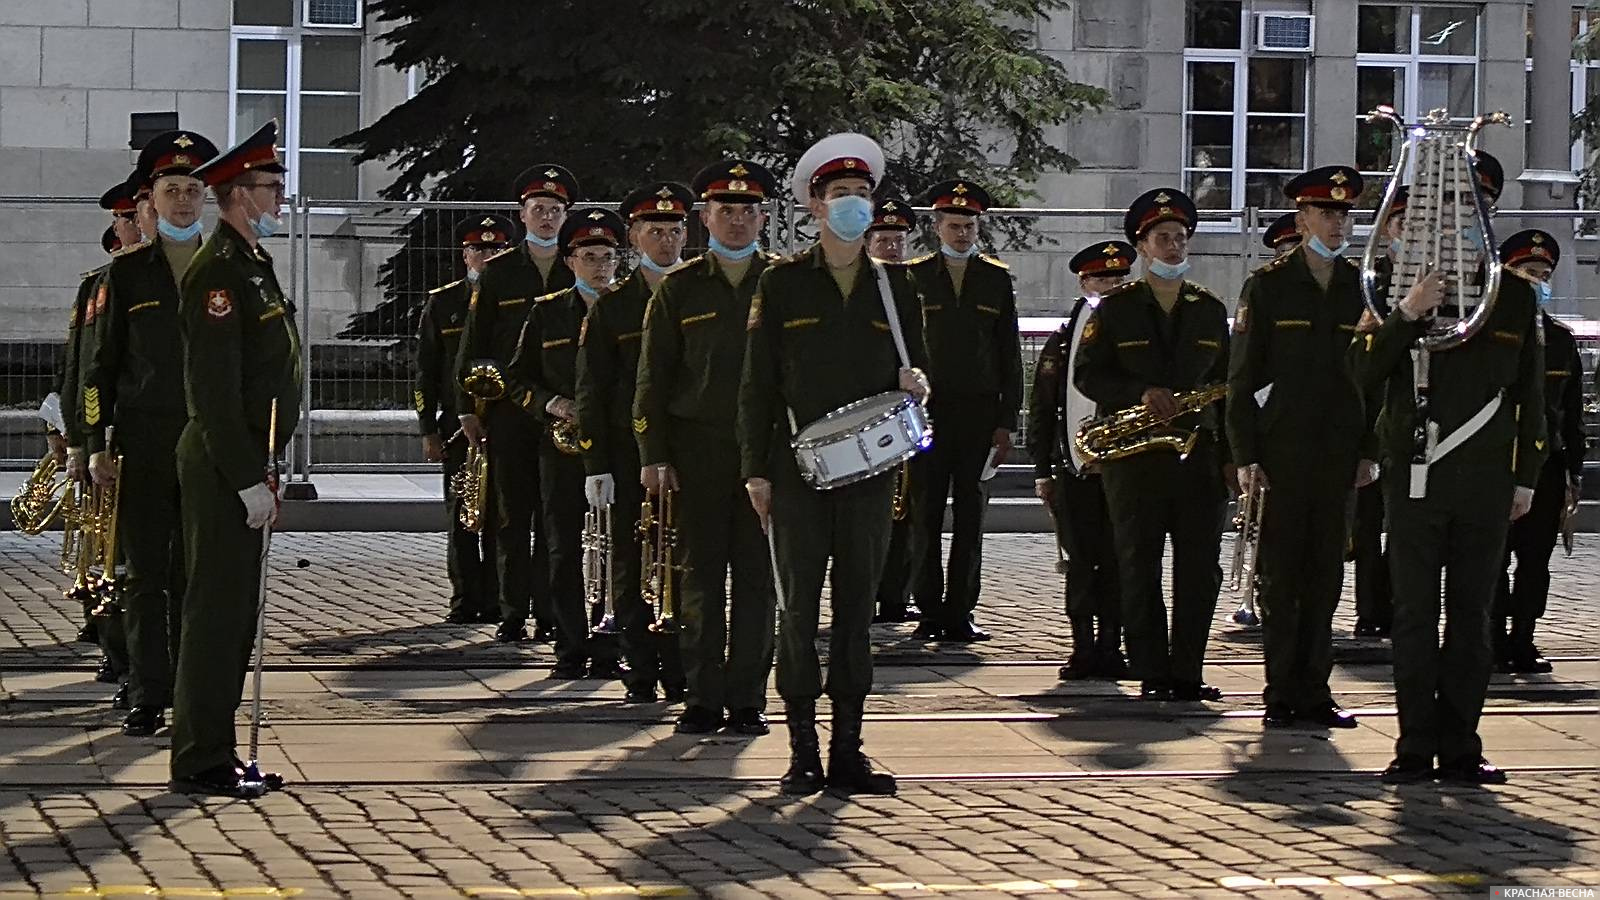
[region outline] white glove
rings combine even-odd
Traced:
[[[260,529],[276,521],[276,498],[272,489],[263,481],[237,493],[245,508],[247,526],[252,529]]]
[[[75,481],[82,481],[86,473],[85,447],[69,447],[67,451],[66,469],[68,477]]]
[[[588,476],[585,482],[585,491],[588,502],[591,507],[604,507],[614,502],[615,496],[615,483],[612,475],[608,473]]]
[[[1516,486],[1510,513],[1510,518],[1513,522],[1525,515],[1531,510],[1535,489],[1530,487]]]

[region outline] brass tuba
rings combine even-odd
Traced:
[[[461,527],[473,533],[481,532],[484,524],[483,516],[489,488],[489,469],[488,438],[476,445],[469,440],[465,462],[452,478],[451,490],[460,500],[456,517]],[[482,418],[489,402],[503,397],[506,391],[506,382],[498,365],[492,360],[483,359],[472,362],[461,382],[466,393],[474,398],[474,414]]]
[[[17,530],[30,536],[41,534],[62,511],[72,496],[70,480],[61,472],[61,465],[54,454],[48,452],[37,464],[24,485],[11,500],[9,506]]]
[[[1429,272],[1439,272],[1445,280],[1446,300],[1433,317],[1419,343],[1428,351],[1448,350],[1470,339],[1491,315],[1501,276],[1501,266],[1490,224],[1489,204],[1481,191],[1472,163],[1477,133],[1488,124],[1511,124],[1504,111],[1479,117],[1467,125],[1452,123],[1446,109],[1431,110],[1422,122],[1407,126],[1391,106],[1379,106],[1366,117],[1369,123],[1388,122],[1396,128],[1401,144],[1392,178],[1376,214],[1372,237],[1366,245],[1361,266],[1361,282],[1365,303],[1379,321]],[[1378,262],[1389,246],[1385,236],[1400,185],[1409,167],[1412,182],[1405,210],[1400,252],[1387,279]],[[1480,260],[1484,269],[1481,283],[1476,283]]]
[[[1096,463],[1123,458],[1160,447],[1174,449],[1182,460],[1192,452],[1199,438],[1201,428],[1185,429],[1171,427],[1170,423],[1181,416],[1199,411],[1226,396],[1227,384],[1219,383],[1175,394],[1176,413],[1169,417],[1161,417],[1142,404],[1085,422],[1074,434],[1074,445],[1086,463]]]

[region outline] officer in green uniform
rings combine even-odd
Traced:
[[[733,734],[767,734],[765,711],[768,678],[773,662],[774,597],[771,573],[760,525],[744,493],[735,428],[738,412],[738,387],[745,356],[745,324],[759,278],[772,260],[757,243],[766,219],[761,204],[776,191],[772,173],[750,160],[728,159],[706,167],[692,180],[693,193],[705,202],[700,219],[709,235],[709,252],[674,269],[662,280],[647,310],[632,423],[640,453],[642,480],[647,491],[676,490],[675,508],[683,567],[679,638],[687,689],[686,706],[675,727],[681,733],[710,733],[726,725]]]
[[[1276,257],[1282,257],[1292,252],[1302,244],[1302,238],[1297,219],[1298,213],[1291,212],[1278,217],[1263,234],[1262,242],[1264,246],[1273,251]]]
[[[277,122],[272,122],[194,172],[217,196],[221,222],[191,262],[183,280],[179,312],[189,419],[178,441],[177,457],[188,581],[178,658],[172,734],[171,786],[174,791],[249,797],[257,792],[241,781],[242,765],[237,755],[234,716],[240,704],[255,631],[264,539],[261,530],[276,519],[277,497],[271,462],[287,443],[298,419],[301,391],[300,342],[292,311],[275,276],[272,259],[257,242],[279,231],[285,169],[276,149]],[[282,776],[267,774],[268,787],[281,787]],[[268,453],[275,415],[276,443]]]
[[[1080,422],[1093,415],[1093,405],[1071,382],[1072,365],[1083,329],[1105,293],[1120,285],[1131,270],[1137,252],[1130,244],[1113,240],[1093,244],[1077,252],[1068,265],[1079,278],[1083,292],[1061,327],[1047,340],[1037,359],[1028,415],[1028,450],[1034,465],[1036,495],[1050,511],[1065,562],[1065,607],[1072,631],[1072,652],[1058,674],[1063,681],[1097,677],[1120,680],[1129,673],[1121,649],[1121,606],[1116,557],[1102,478],[1096,466],[1080,462],[1072,442]]]
[[[934,445],[912,463],[912,481],[916,486],[914,596],[924,616],[914,636],[960,642],[983,641],[990,636],[971,621],[980,589],[984,510],[987,503],[986,468],[1000,465],[1008,452],[1022,399],[1022,372],[1016,307],[1012,281],[1006,264],[977,252],[978,218],[992,203],[986,190],[971,181],[955,180],[934,185],[927,195],[940,245],[938,252],[909,263],[922,303],[934,398],[929,411],[934,427]],[[941,537],[947,496],[952,496],[952,539],[947,580],[941,573]]]
[[[1298,721],[1326,728],[1354,728],[1356,719],[1333,702],[1329,685],[1332,663],[1332,620],[1342,585],[1347,506],[1353,489],[1372,481],[1373,462],[1362,393],[1351,370],[1349,349],[1364,309],[1357,267],[1344,257],[1350,210],[1362,192],[1362,176],[1352,167],[1335,165],[1313,169],[1289,181],[1283,190],[1297,212],[1305,239],[1298,248],[1257,269],[1244,283],[1234,324],[1227,410],[1228,439],[1244,493],[1260,485],[1264,490],[1256,573],[1266,666],[1265,725],[1284,728]]]
[[[83,427],[90,475],[98,486],[109,487],[117,480],[116,456],[122,457],[118,502],[118,546],[126,565],[120,592],[129,663],[130,711],[121,728],[125,735],[148,736],[165,727],[164,710],[171,705],[174,656],[169,635],[182,618],[180,500],[174,452],[188,415],[183,394],[179,328],[180,282],[188,264],[200,248],[205,187],[192,173],[217,153],[216,147],[201,134],[177,130],[153,137],[139,154],[138,180],[152,186],[152,204],[158,215],[156,236],[117,252],[98,289],[95,319],[83,334]]]
[[[506,375],[507,398],[539,423],[539,458],[542,519],[539,526],[549,542],[550,597],[557,628],[557,663],[551,677],[612,679],[622,675],[616,643],[610,635],[590,635],[590,612],[585,610],[581,543],[585,514],[585,469],[580,447],[586,439],[576,406],[577,353],[583,323],[590,309],[614,278],[627,227],[612,210],[589,209],[566,218],[559,233],[561,256],[576,280],[573,286],[534,299]],[[560,429],[576,430],[571,444],[558,439]]]
[[[466,461],[469,443],[459,431],[458,390],[455,383],[455,364],[471,298],[488,257],[505,249],[515,240],[515,226],[504,216],[494,214],[469,218],[457,227],[454,238],[461,247],[466,276],[431,291],[424,305],[417,336],[416,377],[413,396],[419,419],[425,460],[442,463],[448,518],[447,570],[452,589],[450,608],[445,620],[449,624],[492,623],[499,621],[497,584],[494,571],[493,528],[481,527],[476,533],[460,525],[461,498],[453,492],[452,483]]]
[[[499,642],[527,641],[526,621],[532,605],[542,639],[545,625],[556,621],[550,602],[549,539],[542,526],[540,471],[541,422],[508,397],[490,401],[483,419],[471,412],[474,400],[462,390],[456,401],[466,439],[476,442],[488,441],[491,521],[484,528],[492,528],[502,622],[494,635]],[[469,309],[455,366],[458,383],[478,361],[493,362],[503,373],[509,365],[533,300],[574,285],[573,274],[558,253],[559,231],[580,189],[574,177],[562,166],[541,163],[526,170],[512,184],[520,203],[525,245],[489,259]],[[529,541],[537,522],[537,537]]]
[[[788,443],[794,429],[843,406],[899,387],[921,400],[927,399],[926,354],[915,288],[904,266],[874,262],[865,253],[863,239],[872,218],[871,190],[883,170],[882,149],[861,134],[841,134],[822,139],[800,159],[793,181],[795,195],[822,225],[819,242],[808,251],[774,265],[763,274],[750,308],[745,368],[740,387],[738,430],[743,472],[751,502],[768,533],[780,600],[777,684],[785,703],[792,759],[780,785],[786,794],[810,794],[826,785],[837,792],[887,794],[896,790],[893,776],[872,771],[860,748],[864,702],[872,684],[870,628],[876,591],[889,541],[894,474],[888,472],[828,490],[813,489],[803,478]],[[815,724],[815,701],[825,691],[816,648],[820,596],[828,578],[832,615],[826,690],[833,708],[829,763],[825,779]],[[891,298],[882,296],[880,266],[886,266]]]
[[[898,470],[896,478],[890,544],[877,594],[878,611],[873,622],[897,623],[918,620],[921,616],[920,609],[908,602],[911,588],[911,570],[915,523],[911,511],[911,466],[909,461]],[[875,202],[872,222],[867,231],[866,250],[870,257],[888,262],[900,262],[906,259],[908,242],[919,223],[918,217],[908,201],[897,197],[879,197]]]
[[[1220,700],[1220,691],[1202,681],[1205,648],[1221,582],[1219,551],[1225,504],[1235,482],[1218,403],[1178,416],[1170,425],[1184,431],[1198,430],[1196,443],[1187,458],[1161,446],[1101,464],[1117,554],[1128,662],[1145,699]],[[1145,276],[1108,292],[1085,326],[1074,365],[1074,382],[1104,416],[1142,404],[1162,417],[1177,413],[1174,395],[1225,382],[1228,357],[1227,309],[1211,291],[1182,277],[1189,270],[1188,241],[1199,219],[1193,201],[1175,188],[1157,188],[1137,197],[1124,217],[1124,232],[1145,262]],[[1170,642],[1161,582],[1161,560],[1168,535],[1173,543],[1173,591]]]
[[[1547,312],[1552,293],[1549,279],[1561,256],[1555,236],[1533,228],[1512,235],[1500,248],[1501,263],[1532,278],[1541,309],[1540,318],[1545,340],[1545,405],[1549,456],[1541,472],[1529,513],[1511,525],[1493,613],[1492,633],[1496,664],[1501,671],[1522,674],[1551,672],[1553,667],[1538,650],[1532,638],[1537,620],[1544,614],[1550,581],[1549,561],[1564,515],[1577,510],[1586,445],[1583,418],[1582,362],[1572,330]],[[1517,561],[1514,587],[1506,571],[1514,554]]]
[[[584,422],[586,489],[591,506],[609,508],[611,545],[609,574],[628,667],[625,700],[630,703],[656,702],[658,681],[669,701],[682,701],[686,692],[675,624],[664,621],[657,627],[657,611],[646,604],[641,591],[641,536],[638,529],[645,492],[638,476],[641,465],[631,420],[647,305],[667,271],[681,262],[688,213],[694,204],[694,195],[686,185],[663,180],[637,189],[625,198],[618,212],[628,224],[629,239],[639,266],[613,290],[596,300],[583,326],[577,357],[577,402],[579,422]]]
[[[1515,269],[1503,269],[1492,311],[1477,332],[1455,348],[1426,353],[1429,390],[1418,402],[1412,355],[1446,297],[1445,280],[1437,271],[1417,280],[1378,328],[1355,345],[1356,370],[1364,386],[1384,385],[1384,408],[1378,424],[1384,471],[1394,605],[1394,672],[1399,723],[1396,757],[1381,775],[1387,783],[1409,783],[1431,778],[1481,784],[1504,782],[1506,774],[1484,760],[1477,728],[1492,667],[1489,619],[1510,522],[1528,513],[1546,454],[1543,336],[1533,284]],[[1417,446],[1415,438],[1436,427],[1438,444]],[[1440,644],[1441,572],[1446,641]]]

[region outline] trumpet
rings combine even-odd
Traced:
[[[674,510],[674,491],[663,487],[658,496],[643,500],[638,528],[641,548],[641,596],[650,607],[657,610],[657,617],[649,627],[655,633],[675,633],[678,629],[676,618],[675,575],[686,570],[675,561],[678,539]]]
[[[590,630],[592,634],[600,635],[617,634],[621,632],[615,613],[612,555],[613,548],[610,520],[610,504],[588,506],[582,537],[584,590],[586,608],[600,607],[602,613],[599,620]]]
[[[896,472],[891,510],[893,522],[904,521],[909,511],[909,498],[910,482],[909,463],[903,463]]]
[[[1123,458],[1160,447],[1176,450],[1181,461],[1193,451],[1202,429],[1181,429],[1170,427],[1169,423],[1184,415],[1201,410],[1224,397],[1227,391],[1227,384],[1219,383],[1174,395],[1177,411],[1173,416],[1160,416],[1142,404],[1085,422],[1074,435],[1075,446],[1086,463],[1095,463]]]
[[[1257,477],[1247,492],[1240,494],[1238,511],[1233,521],[1237,531],[1232,553],[1229,590],[1242,590],[1241,605],[1232,618],[1236,624],[1254,627],[1260,624],[1255,602],[1262,521],[1266,504],[1266,487],[1264,481]]]
[[[119,581],[117,577],[119,505],[123,468],[123,456],[115,453],[113,481],[109,486],[92,486],[91,491],[91,507],[82,527],[92,542],[100,561],[101,576],[89,584],[89,589],[99,601],[90,614],[96,617],[107,617],[121,614],[124,610],[122,606]],[[112,443],[108,433],[107,444]]]

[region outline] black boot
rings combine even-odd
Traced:
[[[814,794],[823,789],[825,779],[820,754],[820,745],[815,723],[815,701],[798,701],[786,704],[785,712],[790,744],[791,758],[789,767],[780,780],[780,790],[785,794],[799,796]]]
[[[830,742],[830,755],[826,781],[828,789],[836,793],[846,795],[858,793],[881,795],[893,795],[897,789],[893,775],[873,771],[861,749],[861,735],[865,699],[837,700],[833,702],[832,731]]]
[[[1058,677],[1064,681],[1091,678],[1096,670],[1097,656],[1094,645],[1094,626],[1092,616],[1070,616],[1072,635],[1072,651],[1067,664],[1058,670]]]

